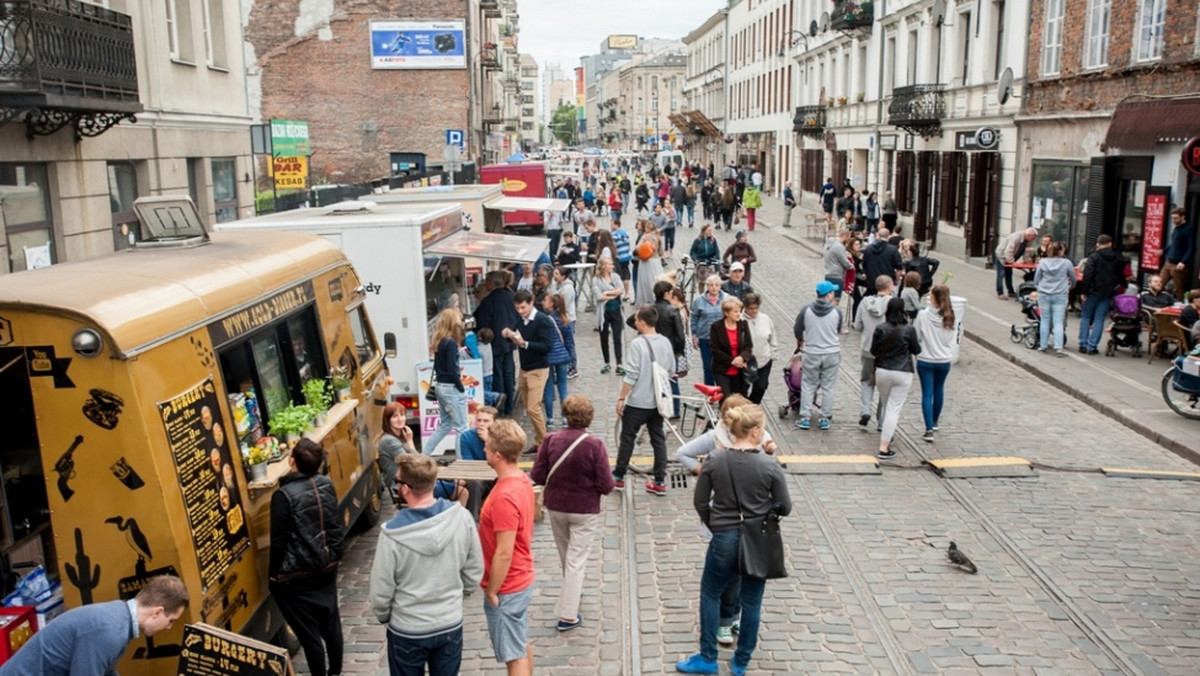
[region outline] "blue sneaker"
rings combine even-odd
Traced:
[[[802,430],[808,430],[812,428],[811,422],[809,418],[802,418],[794,424],[794,428]]]
[[[734,676],[744,676],[747,672],[747,666],[739,666],[736,662],[731,660],[730,664],[731,672]]]
[[[677,672],[695,674],[717,674],[719,670],[718,663],[714,660],[705,659],[701,654],[695,654],[685,660],[677,661],[676,668]]]
[[[826,418],[822,417],[819,421],[818,425],[820,430],[825,431],[830,430],[830,421]]]

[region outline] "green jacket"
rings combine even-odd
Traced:
[[[742,198],[742,204],[744,208],[751,209],[761,208],[763,204],[760,192],[755,188],[749,185],[745,187]]]

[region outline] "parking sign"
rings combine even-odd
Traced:
[[[465,135],[463,130],[455,129],[446,129],[446,145],[457,145],[460,150],[465,150]]]

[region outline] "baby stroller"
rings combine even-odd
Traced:
[[[1040,313],[1037,303],[1037,297],[1036,286],[1031,283],[1022,283],[1018,289],[1018,298],[1025,321],[1023,325],[1012,325],[1010,336],[1012,342],[1019,343],[1023,342],[1028,349],[1037,349],[1040,338]]]
[[[1133,294],[1122,294],[1114,297],[1108,315],[1112,323],[1109,331],[1110,335],[1105,352],[1106,356],[1114,356],[1118,348],[1130,348],[1133,357],[1137,358],[1142,355],[1141,336],[1141,320],[1140,301],[1138,296]]]
[[[801,404],[801,397],[802,360],[803,352],[798,349],[792,356],[782,371],[785,385],[787,389],[787,403],[779,407],[778,414],[781,419],[786,419],[790,411],[798,411]],[[814,408],[820,408],[820,390],[818,389],[813,403]]]

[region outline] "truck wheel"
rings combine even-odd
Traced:
[[[379,525],[382,507],[382,498],[380,492],[376,491],[373,495],[372,499],[367,503],[355,524],[355,530],[360,531],[364,531]]]

